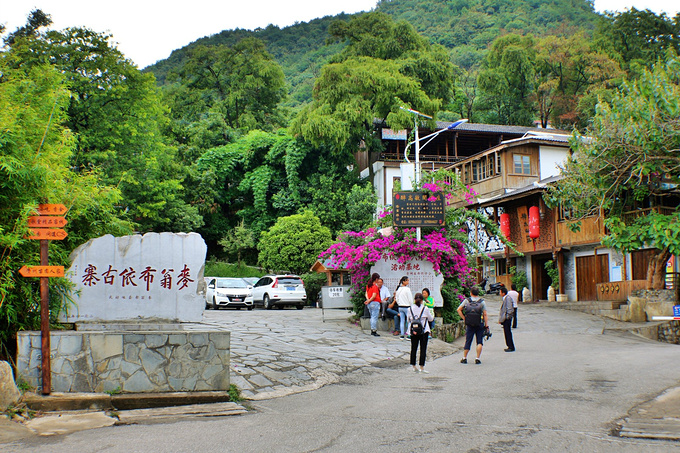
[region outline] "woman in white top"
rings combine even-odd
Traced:
[[[423,302],[423,295],[416,292],[414,304],[408,310],[408,323],[410,327],[412,321],[418,321],[421,326],[421,333],[416,335],[411,334],[411,346],[410,363],[415,372],[428,373],[424,368],[430,329],[429,322],[434,320],[433,315]],[[420,349],[419,363],[420,369],[416,368],[416,357],[419,345]]]
[[[409,282],[408,276],[404,276],[400,279],[398,287],[395,291],[395,300],[399,306],[401,339],[404,339],[407,334],[406,332],[407,324],[406,319],[408,315],[408,310],[412,303],[413,297],[411,290],[408,286]]]

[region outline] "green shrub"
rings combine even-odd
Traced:
[[[212,277],[234,277],[238,278],[245,277],[260,277],[266,274],[261,268],[251,266],[234,264],[214,260],[212,261],[207,261],[205,265],[204,275]]]
[[[307,296],[307,300],[313,305],[315,304],[321,291],[321,287],[325,285],[327,281],[326,274],[313,272],[303,274],[301,277],[303,279]]]

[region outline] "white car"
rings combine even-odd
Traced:
[[[206,308],[212,308],[216,310],[222,307],[233,307],[239,309],[244,307],[249,310],[253,310],[253,299],[252,291],[244,281],[240,278],[212,278],[208,283],[206,293]]]
[[[280,309],[287,305],[292,305],[301,311],[307,303],[307,296],[303,281],[298,275],[268,275],[259,279],[255,284],[252,290],[254,303],[262,303],[265,309],[271,309],[275,305]]]

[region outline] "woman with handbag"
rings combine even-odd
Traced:
[[[401,339],[404,339],[407,334],[407,324],[406,320],[408,310],[412,303],[413,297],[411,290],[408,286],[409,282],[408,276],[403,276],[400,280],[397,288],[395,291],[394,299],[397,303],[400,316],[400,323]]]
[[[427,347],[430,329],[429,323],[435,319],[430,311],[423,303],[423,295],[417,292],[414,298],[414,304],[408,310],[408,320],[411,339],[411,346],[410,363],[413,368],[414,372],[429,373],[424,368],[425,364]],[[416,356],[420,345],[420,351],[419,362],[420,370],[416,366]]]

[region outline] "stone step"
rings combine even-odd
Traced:
[[[118,419],[116,425],[134,424],[144,422],[153,422],[165,420],[176,420],[180,418],[209,417],[240,415],[247,413],[247,410],[241,405],[231,402],[225,403],[201,404],[143,409],[127,410],[118,412],[115,414]]]

